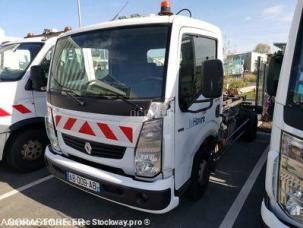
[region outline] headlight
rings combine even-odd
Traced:
[[[161,169],[161,164],[162,142],[162,119],[156,119],[158,120],[149,121],[144,123],[141,132],[136,150],[135,160],[136,174],[137,176],[146,177],[154,177],[160,173]]]
[[[289,215],[294,218],[302,222],[303,220],[303,157],[303,140],[300,139],[286,133],[283,133],[281,143],[281,151],[279,179],[279,184],[278,199],[280,204]]]
[[[61,148],[59,146],[58,140],[54,127],[53,117],[52,112],[52,110],[49,106],[48,109],[47,115],[45,119],[45,122],[47,134],[51,144],[53,150],[55,150],[55,152],[61,152]]]

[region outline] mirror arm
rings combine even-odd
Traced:
[[[197,113],[204,112],[212,108],[213,104],[213,99],[208,99],[204,100],[200,100],[200,101],[198,100],[194,102],[194,104],[197,103],[210,103],[209,106],[205,107],[206,108],[200,109],[195,111],[187,110],[188,113]]]

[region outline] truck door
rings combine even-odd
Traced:
[[[217,131],[219,127],[219,118],[216,113],[220,107],[220,99],[210,100],[202,96],[201,89],[201,69],[202,63],[206,60],[217,59],[217,40],[201,33],[197,33],[197,30],[188,29],[183,32],[182,37],[180,37],[180,49],[179,60],[180,64],[179,73],[179,86],[176,105],[175,130],[175,142],[177,142],[177,146],[175,146],[175,159],[176,189],[179,189],[190,177],[193,158],[195,154],[198,150],[206,136]]]
[[[35,107],[37,117],[44,117],[46,114],[47,107],[46,106],[46,92],[44,91],[33,91]],[[53,49],[52,47],[47,53],[41,62],[41,66],[45,74],[45,77],[47,81],[51,60]]]

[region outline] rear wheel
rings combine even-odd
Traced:
[[[48,142],[47,136],[45,130],[32,128],[24,131],[15,132],[12,136],[6,149],[5,155],[8,163],[11,166],[15,169],[21,172],[28,172],[36,170],[42,168],[44,165],[44,155],[45,147],[47,146]]]
[[[189,188],[187,192],[187,196],[192,200],[197,201],[203,196],[206,190],[208,185],[211,172],[211,164],[209,156],[206,156],[211,153],[212,148],[210,147],[205,147],[201,149],[201,150],[195,157],[193,165]]]

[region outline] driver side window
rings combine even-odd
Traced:
[[[191,34],[185,34],[182,39],[181,50],[181,54],[179,76],[179,101],[180,107],[182,111],[186,111],[201,94],[202,82],[202,76],[201,67],[204,61],[208,60],[217,59],[217,42],[213,39]]]
[[[51,48],[47,53],[43,59],[41,63],[41,65],[42,69],[45,74],[45,78],[47,79],[48,77],[50,66],[52,56],[53,50],[53,48]]]
[[[181,110],[186,110],[191,102],[193,97],[193,92],[194,70],[194,58],[193,41],[193,37],[190,35],[184,35],[182,39],[181,50],[180,70],[179,71],[179,101]]]

